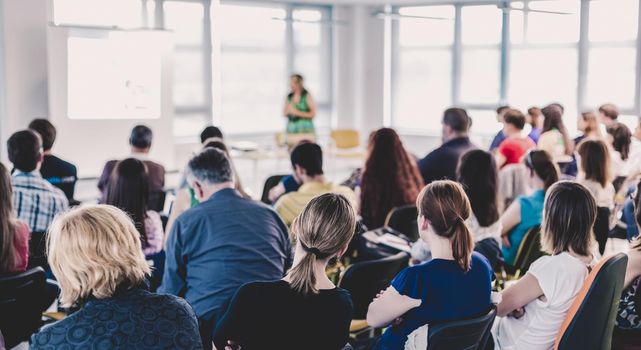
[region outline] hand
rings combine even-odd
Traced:
[[[507,316],[512,317],[516,319],[519,319],[524,316],[525,312],[525,308],[521,307],[514,310]]]
[[[287,114],[296,116],[298,111],[293,104],[289,103],[287,109]]]
[[[228,340],[226,347],[225,345],[225,350],[240,350],[241,348],[238,342],[230,340]]]
[[[509,239],[509,236],[507,235],[503,235],[502,238],[502,243],[504,247],[508,248],[512,247],[511,246]]]

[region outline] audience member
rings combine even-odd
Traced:
[[[48,246],[49,262],[61,288],[60,302],[63,307],[80,307],[78,311],[55,323],[45,327],[32,337],[31,349],[77,348],[180,349],[202,349],[198,333],[198,324],[191,306],[184,300],[173,296],[152,294],[146,290],[145,276],[151,273],[143,254],[138,232],[127,215],[117,208],[105,205],[91,205],[77,208],[57,218],[51,226]]]
[[[9,160],[13,163],[14,169],[11,179],[13,190],[13,205],[17,218],[28,225],[31,232],[46,232],[55,215],[68,208],[68,200],[62,191],[43,179],[39,171],[43,158],[41,137],[34,131],[30,130],[22,130],[13,134],[7,142]]]
[[[638,237],[630,243],[630,248],[628,251],[628,260],[623,288],[624,288],[620,302],[616,320],[616,327],[628,330],[641,330],[641,237]],[[638,227],[641,222],[641,198],[638,194],[641,187],[641,182],[637,187],[637,196],[635,199],[635,220],[634,224]]]
[[[470,204],[461,185],[448,180],[434,182],[424,188],[417,199],[419,229],[421,238],[427,242],[432,251],[433,259],[426,263],[406,268],[397,275],[390,286],[373,301],[368,310],[367,321],[370,326],[377,327],[390,326],[379,339],[374,349],[402,349],[410,344],[411,349],[425,349],[427,334],[424,325],[434,322],[441,322],[464,319],[479,315],[489,310],[491,303],[490,297],[493,272],[487,260],[480,254],[473,252],[473,237],[465,221],[471,214]]]
[[[556,104],[552,104],[542,109],[542,112],[545,118],[544,121],[544,126],[538,142],[538,148],[549,153],[555,161],[564,160],[573,154],[574,145],[563,122],[563,109]]]
[[[0,162],[0,274],[22,272],[26,270],[28,262],[30,233],[29,228],[25,223],[18,220],[17,219],[13,210],[11,178],[5,166]]]
[[[608,127],[614,123],[616,123],[619,115],[619,110],[617,106],[611,103],[607,103],[600,106],[598,110],[599,112],[600,121],[604,126]]]
[[[327,181],[324,175],[323,168],[323,155],[320,146],[314,143],[308,142],[297,145],[292,151],[290,156],[295,178],[301,185],[297,191],[288,193],[280,197],[274,207],[285,223],[289,226],[311,199],[321,194],[328,193],[337,193],[346,196],[351,203],[355,206],[357,201],[354,192],[350,189],[343,186],[339,186]]]
[[[148,175],[150,187],[150,195],[164,191],[165,179],[165,168],[161,165],[149,159],[148,156],[152,143],[153,133],[149,127],[142,125],[138,125],[133,128],[129,139],[129,143],[131,147],[131,152],[130,157],[139,159],[145,163]],[[102,199],[106,198],[106,194],[110,177],[118,161],[119,160],[110,160],[105,165],[98,183],[98,187],[103,194]],[[163,208],[153,208],[152,209],[160,210]]]
[[[182,296],[193,306],[201,325],[201,334],[205,348],[211,348],[211,337],[213,329],[225,310],[226,306],[238,287],[248,282],[276,280],[282,277],[291,264],[292,251],[287,228],[275,212],[262,204],[243,197],[234,188],[234,176],[230,161],[223,151],[213,148],[205,148],[188,162],[188,180],[200,204],[188,210],[178,217],[167,240],[165,270],[159,292]]]
[[[509,109],[504,112],[504,128],[503,133],[505,137],[504,141],[499,146],[497,150],[497,164],[500,168],[506,165],[519,163],[524,155],[530,150],[536,147],[536,145],[532,139],[522,134],[526,121],[525,116],[519,111],[515,109]]]
[[[395,207],[415,203],[418,194],[423,186],[423,181],[415,161],[405,149],[398,135],[393,129],[383,127],[370,135],[367,153],[367,157],[362,175],[360,187],[360,213],[364,224],[370,228],[382,227],[389,212]]]
[[[594,245],[592,229],[596,216],[596,204],[593,197],[587,189],[578,183],[565,181],[555,184],[550,188],[546,197],[541,242],[544,251],[551,255],[538,258],[521,279],[502,293],[502,300],[498,305],[496,325],[493,330],[497,349],[551,349],[566,316],[590,271],[595,261],[591,252]]]
[[[341,195],[327,193],[312,199],[294,221],[292,229],[298,237],[293,267],[282,280],[250,283],[243,285],[235,294],[226,313],[218,323],[214,336],[214,340],[217,349],[222,349],[226,346],[235,345],[243,349],[342,349],[349,341],[349,331],[352,314],[352,302],[348,291],[336,287],[328,278],[325,269],[332,258],[339,258],[344,254],[355,231],[356,223],[355,211],[349,201]]]
[[[544,122],[544,116],[543,116],[540,108],[536,107],[530,107],[527,111],[527,116],[528,122],[531,126],[531,130],[528,136],[534,143],[538,143],[538,140],[542,131]]]
[[[630,147],[632,140],[632,135],[628,127],[624,124],[617,122],[613,122],[606,128],[608,137],[612,147],[611,152],[612,165],[614,176],[619,177],[628,177],[630,170],[630,165],[628,161],[630,152]]]
[[[208,139],[215,138],[224,139],[221,129],[215,126],[210,125],[204,128],[200,135],[200,138],[201,144],[205,144]]]
[[[418,166],[425,183],[428,184],[433,181],[445,179],[455,180],[456,176],[456,171],[461,155],[471,149],[476,148],[471,142],[468,136],[468,132],[471,125],[471,119],[465,110],[460,108],[449,108],[444,113],[442,124],[442,132],[443,144],[438,148],[434,150],[422,159],[418,161]]]
[[[523,238],[529,230],[540,225],[542,218],[542,213],[545,193],[553,184],[559,180],[559,171],[557,166],[546,151],[539,150],[529,152],[524,162],[529,171],[529,186],[532,191],[530,195],[517,197],[510,205],[501,216],[503,244],[502,251],[505,263],[513,264],[516,253]]]
[[[70,203],[73,199],[77,178],[77,170],[76,166],[52,154],[52,148],[56,138],[57,132],[55,127],[46,119],[35,119],[29,124],[28,128],[36,131],[41,137],[44,154],[42,163],[40,167],[40,172],[43,178],[63,191]]]
[[[598,207],[612,208],[614,199],[615,191],[612,184],[611,165],[609,150],[605,142],[599,139],[587,139],[578,145],[577,153],[580,158],[578,182],[588,189],[595,199]]]
[[[163,248],[163,229],[160,215],[156,212],[148,209],[149,187],[148,177],[144,163],[138,159],[132,158],[128,158],[117,163],[109,181],[106,195],[105,204],[113,205],[127,213],[133,221],[140,235],[141,243],[144,252],[146,256],[152,255],[160,252]]]
[[[583,133],[574,139],[575,146],[578,146],[581,141],[587,138],[602,138],[599,122],[596,113],[589,111],[591,112],[587,112],[581,113],[581,116],[577,120],[577,129]]]
[[[499,147],[499,146],[507,136],[504,133],[504,128],[500,128],[502,129],[497,133],[492,142],[490,147],[490,151],[493,151]],[[504,114],[510,107],[506,105],[502,106],[499,106],[496,110],[496,118],[498,123],[503,124],[504,122]]]

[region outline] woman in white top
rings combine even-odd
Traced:
[[[606,143],[599,139],[586,139],[579,144],[578,149],[578,154],[579,172],[577,181],[586,187],[594,197],[598,207],[612,208],[614,203],[615,190],[612,184],[610,152]]]
[[[629,165],[630,167],[629,160],[630,148],[632,140],[632,135],[630,129],[624,124],[616,122],[607,127],[608,138],[612,147],[611,151],[612,165],[614,176],[619,177],[627,177],[630,172]]]
[[[502,293],[502,299],[498,306],[498,318],[493,331],[495,342],[498,349],[516,349],[521,350],[552,349],[560,327],[595,262],[591,253],[594,243],[592,228],[595,221],[597,208],[594,198],[584,186],[575,182],[563,181],[555,184],[548,190],[545,203],[541,242],[544,251],[551,255],[542,257],[534,262],[527,273],[515,284]]]

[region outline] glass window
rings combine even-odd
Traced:
[[[591,48],[589,51],[588,72],[586,90],[586,99],[589,106],[596,106],[608,102],[616,104],[621,108],[632,108],[634,104],[636,69],[636,52],[635,48]]]
[[[142,27],[142,1],[128,0],[53,0],[53,22],[57,25],[74,25],[97,26],[129,28],[137,28]]]
[[[467,109],[468,114],[472,120],[472,124],[470,132],[477,135],[490,135],[493,137],[498,131],[502,129],[502,124],[497,121],[497,115],[495,110],[487,109],[479,110],[481,109]],[[486,147],[489,147],[489,141],[488,143]]]
[[[176,45],[191,45],[202,46],[203,42],[203,31],[204,7],[201,3],[191,2],[167,1],[163,3],[165,27],[175,32],[174,38]]]
[[[455,10],[453,6],[424,6],[422,7],[404,7],[399,9],[400,15],[412,16],[433,17],[437,19],[411,18],[403,18],[399,22],[399,45],[402,47],[417,47],[447,45],[451,45],[454,40],[454,22]]]
[[[574,0],[558,0],[556,1],[532,1],[528,3],[528,8],[535,10],[565,13],[563,14],[532,12],[528,12],[527,35],[528,42],[535,43],[573,43],[578,42],[580,34],[580,1]]]
[[[637,36],[638,24],[638,12],[639,0],[590,0],[589,37],[590,41],[616,41],[635,40]]]
[[[294,46],[295,50],[294,57],[294,71],[304,76],[306,87],[310,92],[314,98],[317,104],[330,101],[330,90],[327,72],[327,66],[325,66],[323,61],[325,44],[329,36],[326,32],[327,26],[321,22],[324,20],[323,12],[319,10],[302,9],[293,11],[294,24],[293,22]]]
[[[493,104],[499,102],[500,88],[500,51],[497,49],[464,49],[462,54],[461,83],[460,99],[466,103],[486,103]]]
[[[174,52],[174,102],[176,106],[189,106],[196,105],[200,106],[205,104],[204,79],[204,56],[200,50],[184,51]]]
[[[462,41],[463,45],[476,45],[499,44],[501,40],[502,16],[502,11],[495,5],[485,5],[483,6],[466,6],[462,8]]]

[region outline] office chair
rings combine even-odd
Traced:
[[[269,193],[271,189],[278,185],[281,180],[288,175],[272,175],[266,179],[263,189],[261,197],[261,202],[262,202],[269,205],[273,203],[269,200]]]
[[[458,350],[485,350],[488,342],[489,337],[491,337],[490,332],[496,316],[496,306],[492,305],[490,311],[479,317],[462,320],[440,323],[430,324],[428,327],[428,343],[427,350],[457,349]]]
[[[420,238],[418,230],[417,221],[418,212],[416,206],[412,204],[393,208],[388,214],[384,226],[386,227],[390,227],[402,233],[409,238],[412,242],[416,242]]]

